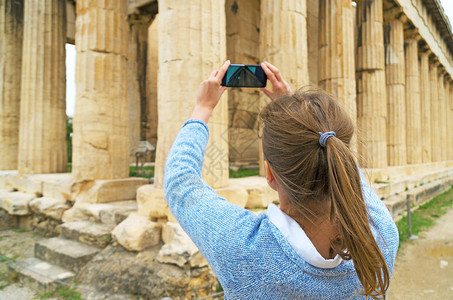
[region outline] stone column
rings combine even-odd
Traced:
[[[388,22],[385,26],[385,50],[386,78],[388,116],[387,129],[387,140],[388,162],[389,166],[399,166],[407,164],[406,155],[406,115],[405,92],[405,68],[404,41],[403,22],[395,19]]]
[[[319,3],[319,26],[320,30],[319,39],[319,57],[318,62],[319,86],[335,96],[340,100],[355,124],[356,122],[356,93],[355,70],[354,20],[354,10],[351,1],[344,0],[321,0]]]
[[[441,161],[441,148],[439,147],[440,131],[440,125],[441,127],[440,118],[439,91],[438,90],[438,62],[434,61],[430,63],[429,78],[430,76],[431,106],[431,145],[432,161]]]
[[[146,140],[146,128],[147,120],[146,107],[147,103],[146,92],[146,82],[148,35],[148,29],[153,17],[152,15],[139,15],[133,14],[128,16],[129,24],[129,39],[128,76],[129,82],[128,91],[129,113],[129,128],[130,150],[130,157],[132,162],[135,162],[135,152],[140,140]]]
[[[18,168],[20,173],[24,174],[65,172],[67,168],[66,138],[66,128],[65,77],[66,3],[59,0],[25,0],[22,66],[21,91],[20,133],[19,138],[19,161]]]
[[[422,163],[421,150],[421,121],[420,88],[420,78],[419,71],[417,37],[409,37],[406,41],[405,49],[406,65],[406,134],[407,156],[407,163],[412,164]]]
[[[158,138],[155,173],[155,188],[162,188],[165,162],[169,151],[176,136],[184,122],[189,118],[196,102],[197,91],[200,83],[209,77],[213,69],[217,69],[222,65],[226,58],[225,9],[224,0],[184,1],[167,0],[159,0],[159,64],[158,89]],[[228,183],[228,106],[226,92],[213,112],[209,122],[210,137],[205,154],[202,177],[211,187],[216,188],[225,187]]]
[[[261,0],[260,41],[262,59],[268,61],[277,67],[291,87],[293,91],[309,84],[308,68],[307,39],[307,7],[306,0]],[[262,149],[260,149],[260,174],[264,176]],[[261,98],[261,105],[263,105],[269,100],[263,95]]]
[[[447,121],[448,125],[447,136],[448,143],[447,144],[448,151],[447,152],[447,160],[453,160],[453,109],[453,105],[452,100],[453,102],[452,83],[451,79],[452,78],[447,75],[446,87],[447,115]]]
[[[146,138],[152,145],[156,146],[157,140],[157,132],[158,118],[157,101],[158,89],[157,85],[158,71],[158,13],[148,28],[148,52],[147,56],[146,85],[146,97],[147,101],[146,110]],[[155,161],[155,152],[152,154],[151,161]]]
[[[73,155],[73,176],[78,180],[112,179],[128,177],[129,171],[129,149],[128,126],[129,118],[127,92],[127,70],[128,42],[127,1],[115,1],[111,2],[99,1],[94,2],[84,1],[77,1],[76,38],[77,59],[76,64],[76,79],[77,93],[74,120]]]
[[[440,148],[440,152],[441,156],[440,161],[447,161],[447,148],[448,142],[442,142],[447,140],[447,110],[446,99],[447,99],[445,91],[444,79],[445,71],[441,65],[438,69],[439,71],[438,84],[439,96],[438,94],[439,107],[439,111],[440,127],[438,127],[440,138],[438,141],[438,147]]]
[[[20,96],[21,76],[23,26],[23,12],[24,8],[23,1],[0,0],[0,101],[0,170],[16,170],[18,166],[19,118],[20,120]]]
[[[420,96],[421,128],[421,135],[422,157],[422,162],[425,163],[432,161],[431,153],[432,155],[431,146],[431,90],[429,76],[429,53],[425,52],[420,54]]]
[[[263,59],[268,61],[277,66],[293,90],[295,90],[309,83],[307,63],[308,59],[307,54],[307,43],[306,0],[262,0],[261,5],[260,38],[261,52]]]
[[[386,132],[387,110],[385,76],[384,45],[383,32],[383,5],[382,0],[360,0],[357,4],[358,44],[357,67],[357,120],[359,132],[359,163],[361,167],[372,168],[381,168],[387,166],[387,153]]]

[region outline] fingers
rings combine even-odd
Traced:
[[[221,81],[225,74],[230,64],[230,60],[227,60],[222,66],[218,72],[215,76],[218,81],[221,82]]]
[[[283,79],[279,70],[275,66],[268,62],[264,62],[264,63],[275,75],[278,81],[283,81]]]
[[[217,74],[219,71],[217,70],[213,70],[210,76],[210,78],[215,78]]]
[[[265,88],[260,88],[260,91],[264,92],[272,101],[273,98],[273,94],[269,89]]]
[[[219,90],[219,99],[221,97],[223,93],[227,90],[227,87],[222,86]]]
[[[274,86],[278,84],[278,81],[275,75],[268,67],[265,63],[261,63],[261,66],[263,70],[267,76],[272,85]]]

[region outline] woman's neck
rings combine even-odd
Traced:
[[[317,250],[324,259],[333,259],[336,255],[331,247],[331,241],[337,239],[339,232],[337,226],[331,222],[328,214],[317,218],[314,222],[312,222],[301,216],[297,210],[291,208],[290,202],[285,193],[278,191],[280,200],[280,209],[298,223],[301,228],[302,228]]]

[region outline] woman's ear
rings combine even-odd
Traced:
[[[267,161],[264,161],[264,165],[266,174],[266,178],[268,183],[271,188],[277,191],[277,186],[278,184]]]

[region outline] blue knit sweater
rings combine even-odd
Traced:
[[[209,133],[206,124],[199,120],[189,120],[182,127],[168,155],[165,171],[164,187],[166,199],[173,214],[207,260],[217,276],[225,292],[225,299],[349,299],[364,298],[357,293],[363,288],[356,274],[352,260],[346,261],[334,268],[326,269],[314,267],[299,257],[283,235],[264,213],[257,216],[253,213],[230,203],[216,194],[201,178],[204,153],[208,141]],[[397,229],[386,207],[364,180],[361,173],[363,191],[369,215],[376,225],[370,227],[386,260],[390,273],[392,273],[399,240]]]

